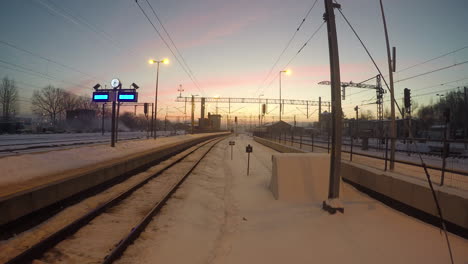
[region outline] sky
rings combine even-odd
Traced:
[[[156,67],[147,63],[149,59],[169,59],[171,63],[160,67],[158,115],[184,116],[184,103],[175,102],[180,84],[184,90],[182,95],[259,98],[279,98],[278,74],[282,70],[291,69],[292,75],[282,75],[282,99],[330,100],[330,87],[316,84],[321,81],[330,79],[326,27],[323,23],[324,3],[318,0],[298,32],[298,27],[316,0],[252,0],[248,1],[208,0],[149,1],[178,49],[173,47],[145,0],[137,0],[176,55],[172,54],[139,8],[134,0],[12,0],[0,2],[0,77],[8,76],[16,81],[21,96],[20,115],[31,114],[29,101],[33,92],[47,85],[52,85],[80,95],[91,95],[95,83],[110,87],[110,79],[119,78],[126,88],[133,82],[139,85],[139,102],[154,102]],[[466,11],[468,4],[465,0],[383,0],[391,45],[397,48],[397,72],[395,76],[395,94],[397,99],[402,97],[404,88],[410,88],[415,99],[421,106],[437,99],[435,95],[468,84],[468,63],[407,80],[403,79],[440,68],[468,61],[468,48],[407,70],[405,68],[458,49],[468,46]],[[342,11],[367,46],[384,75],[388,74],[385,40],[379,0],[341,0]],[[361,45],[336,9],[336,18],[340,60],[341,80],[359,82],[378,74]],[[375,112],[375,91],[348,87],[345,99],[342,103],[345,116],[354,117],[353,109],[357,104],[364,110],[369,109]],[[285,106],[284,120],[317,121],[317,107],[311,107],[308,113],[315,113],[307,120],[304,106]],[[258,105],[239,104],[231,106],[232,114],[244,119],[258,115]],[[277,120],[278,110],[274,105],[268,105],[267,121]],[[294,39],[269,75],[270,70],[286,45],[296,31]],[[190,78],[181,65],[184,59],[194,76]],[[218,110],[224,117],[227,113],[227,105],[219,104]],[[317,29],[318,30],[301,52],[297,52]],[[216,104],[208,104],[208,112],[216,112]],[[388,92],[383,100],[390,98]]]

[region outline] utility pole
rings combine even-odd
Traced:
[[[195,133],[194,132],[194,116],[195,106],[195,102],[194,95],[192,95],[191,104],[191,134]]]
[[[328,40],[329,48],[330,69],[331,77],[331,93],[332,115],[332,146],[330,158],[330,177],[328,197],[327,201],[323,201],[323,209],[333,214],[337,211],[344,212],[343,206],[339,200],[340,175],[341,167],[342,116],[341,100],[340,91],[341,86],[340,77],[339,58],[334,9],[335,8],[342,8],[339,4],[333,2],[333,0],[324,0],[325,4],[325,10],[324,19],[327,23]]]
[[[231,113],[231,109],[230,98],[228,100],[228,130],[231,130],[230,126],[231,124],[230,117]]]
[[[104,135],[104,131],[105,131],[104,127],[104,123],[105,109],[105,104],[107,103],[103,103],[102,108],[101,129],[102,135]]]
[[[395,65],[392,66],[392,60],[390,52],[390,47],[388,34],[385,16],[383,6],[382,0],[380,0],[380,4],[382,16],[384,27],[386,43],[389,74],[390,89],[391,101],[391,126],[390,133],[391,139],[390,162],[390,170],[394,170],[395,153],[396,137],[396,133],[395,110],[395,101],[394,90],[393,73],[395,70]],[[395,61],[395,58],[392,59]]]
[[[113,96],[114,98],[112,102],[112,111],[111,128],[111,147],[115,147],[115,127],[116,119],[115,121],[116,109],[115,94],[117,93],[117,89],[114,88],[114,92]]]
[[[467,93],[468,87],[465,86],[464,89],[464,103],[465,109],[464,114],[465,120],[464,124],[465,128],[465,141],[468,137],[468,97]],[[466,145],[465,143],[465,147],[466,149]]]
[[[321,107],[321,97],[319,97],[318,113],[318,121],[320,125],[321,117],[321,112],[322,114]]]
[[[181,87],[183,86],[180,84],[178,90],[180,94],[179,93],[179,97],[182,97],[182,94],[181,93],[185,90]]]
[[[115,142],[119,141],[118,140],[118,129],[119,125],[120,111],[120,107],[121,103],[119,102],[117,102],[117,113],[116,122],[115,137]]]
[[[151,135],[152,137],[155,133],[154,128],[154,103],[151,103],[152,106],[151,111],[152,115],[151,113]]]
[[[281,72],[283,71],[280,71],[279,74],[279,121],[283,120],[282,119],[282,105],[281,88]]]
[[[359,107],[356,105],[354,109],[356,113],[356,126],[355,130],[356,132],[356,136],[358,135],[359,131]]]

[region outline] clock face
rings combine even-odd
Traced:
[[[114,89],[115,88],[119,87],[120,83],[119,79],[114,79],[111,81],[111,85]]]

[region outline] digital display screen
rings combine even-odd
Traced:
[[[94,100],[108,100],[109,96],[108,94],[96,94],[98,95],[94,95]]]
[[[92,101],[97,102],[110,102],[111,100],[111,93],[109,92],[99,91],[101,92],[94,92],[93,94]]]
[[[120,94],[119,96],[119,100],[133,100],[135,99],[135,95],[133,94]]]
[[[124,92],[120,91],[118,95],[118,101],[121,102],[137,102],[138,100],[138,94],[137,92],[133,92],[125,91]]]

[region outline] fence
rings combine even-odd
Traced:
[[[441,187],[445,184],[447,173],[451,174],[451,186],[468,190],[468,158],[467,151],[468,141],[458,140],[440,140],[417,138],[413,139],[403,138],[397,138],[395,164],[402,164],[412,166],[419,168],[423,168],[417,153],[421,153],[427,169],[431,170],[431,176],[435,176],[438,183]],[[342,156],[343,160],[347,158],[352,162],[357,156],[383,161],[383,164],[371,162],[371,165],[380,169],[388,170],[390,159],[390,138],[359,138],[342,137],[342,153],[347,154],[349,157]],[[331,140],[329,136],[318,136],[312,133],[307,134],[292,131],[288,132],[283,132],[255,135],[257,136],[312,152],[317,151],[325,151],[329,154],[331,147]],[[434,171],[442,173],[439,175],[434,175]],[[460,184],[453,184],[456,180]],[[420,169],[417,173],[423,172]],[[418,145],[413,144],[413,140]]]

